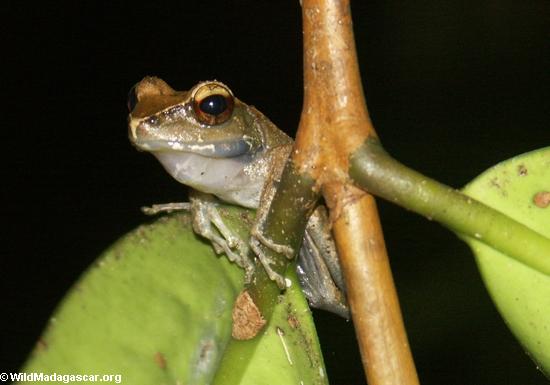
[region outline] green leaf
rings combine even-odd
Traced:
[[[297,280],[294,270],[295,264],[292,265],[291,273],[286,275],[292,282],[291,286],[280,299],[280,303],[275,308],[270,322],[254,348],[255,341],[231,341],[236,344],[243,344],[244,349],[256,349],[241,379],[222,377],[216,378],[216,384],[237,384],[258,385],[285,384],[302,385],[311,384],[320,385],[329,384],[315,329],[309,308]],[[237,349],[231,357],[224,357],[229,367],[241,358]]]
[[[550,376],[550,277],[515,260],[489,247],[480,240],[469,237],[463,237],[472,249],[486,286],[499,311],[512,331],[545,375]],[[522,155],[503,162],[485,172],[464,188],[464,193],[498,210],[546,237],[550,238],[550,207],[535,203],[536,197],[541,198],[545,192],[550,192],[550,147]],[[550,255],[540,255],[540,258],[550,258]]]
[[[90,267],[69,292],[51,318],[44,333],[22,370],[27,373],[36,372],[63,374],[120,374],[123,383],[135,385],[168,384],[210,384],[217,371],[231,339],[231,312],[234,300],[243,286],[243,274],[240,268],[213,253],[211,246],[196,237],[192,230],[189,214],[178,214],[162,218],[151,224],[142,226],[122,238],[111,247]],[[312,384],[327,384],[322,358],[310,312],[294,277],[290,274],[293,284],[276,307],[273,318],[258,343],[247,344],[255,350],[243,376],[231,382],[244,384]],[[237,232],[247,235],[253,214],[249,211],[225,207],[222,212]]]

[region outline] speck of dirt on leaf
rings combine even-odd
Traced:
[[[550,191],[540,191],[533,197],[533,201],[536,206],[540,208],[545,208],[549,206],[550,204]]]
[[[37,342],[35,347],[37,351],[44,351],[48,349],[48,344],[44,339],[40,338]]]
[[[291,328],[294,329],[298,328],[300,326],[300,322],[299,321],[293,314],[289,314],[287,318],[287,321]]]
[[[248,213],[244,212],[240,214],[240,216],[241,220],[248,225],[251,225],[253,222],[251,217]]]
[[[124,255],[124,253],[120,250],[116,249],[114,252],[114,259],[117,261],[122,259]]]
[[[167,363],[165,356],[160,352],[156,352],[154,355],[154,361],[157,366],[161,369],[166,369]]]

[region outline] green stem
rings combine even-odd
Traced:
[[[550,240],[542,235],[498,211],[491,208],[463,194],[457,190],[433,180],[401,164],[385,152],[377,140],[369,139],[350,157],[350,175],[356,183],[375,195],[441,223],[462,237],[474,238],[532,268],[550,276]]]
[[[298,173],[294,167],[292,161],[288,161],[271,204],[269,213],[263,228],[266,237],[276,243],[292,247],[296,254],[300,248],[308,218],[319,196],[313,189],[314,184],[313,180]],[[214,381],[214,385],[222,384],[227,385],[239,383],[263,334],[261,330],[258,335],[252,339],[241,341],[231,339],[225,351]],[[256,259],[256,269],[254,277],[245,287],[264,318],[269,322],[281,291],[275,282],[270,280],[261,264]],[[263,247],[265,254],[274,262],[272,268],[279,274],[284,276],[288,266],[295,266],[285,255],[279,254],[268,248]]]
[[[266,238],[280,245],[290,246],[294,251],[296,256],[301,245],[308,219],[320,195],[314,191],[314,180],[298,173],[290,159],[285,167],[275,195],[271,203],[268,215],[263,226],[263,233]],[[280,290],[274,282],[270,280],[262,267],[257,260],[256,276],[247,288],[252,298],[266,319],[270,316],[277,301]],[[266,256],[274,262],[271,266],[276,273],[284,276],[291,261],[285,255],[277,253],[269,247],[263,247]]]

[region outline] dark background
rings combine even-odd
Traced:
[[[187,89],[199,80],[215,78],[229,84],[239,98],[256,106],[291,135],[297,124],[301,107],[301,35],[299,2],[226,1],[179,1],[151,4],[85,2],[1,2],[2,76],[1,250],[1,304],[2,312],[0,372],[15,371],[22,363],[56,304],[82,271],[114,240],[146,220],[138,208],[145,204],[182,200],[183,188],[169,178],[153,158],[132,149],[126,137],[126,95],[130,87],[146,75],[159,75],[176,89]],[[496,162],[549,144],[549,25],[550,3],[546,0],[417,1],[371,0],[353,2],[356,38],[370,113],[386,149],[402,162],[449,185],[460,187]],[[442,226],[380,201],[380,212],[412,348],[422,384],[547,384],[507,330],[485,292],[469,249]],[[331,384],[364,384],[364,379],[351,324],[329,314],[315,313]]]

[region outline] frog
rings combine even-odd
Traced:
[[[245,278],[248,282],[254,275],[255,265],[249,254],[250,248],[269,276],[283,291],[288,282],[271,268],[272,262],[262,251],[260,243],[292,258],[295,251],[287,246],[276,244],[263,235],[261,228],[281,174],[293,148],[293,140],[253,106],[238,100],[227,85],[215,80],[199,82],[187,91],[176,91],[159,77],[147,76],[130,89],[128,96],[128,133],[130,141],[138,150],[151,153],[174,179],[189,188],[189,202],[154,205],[144,210],[149,214],[177,210],[190,210],[192,218],[192,226],[195,233],[209,241],[217,254],[224,254],[245,271]],[[345,287],[325,207],[319,204],[309,218],[300,250],[296,269],[302,289],[312,307],[324,309],[348,318],[349,312],[345,297]],[[220,202],[257,210],[256,220],[250,232],[250,239],[241,239],[225,224],[219,210]]]

